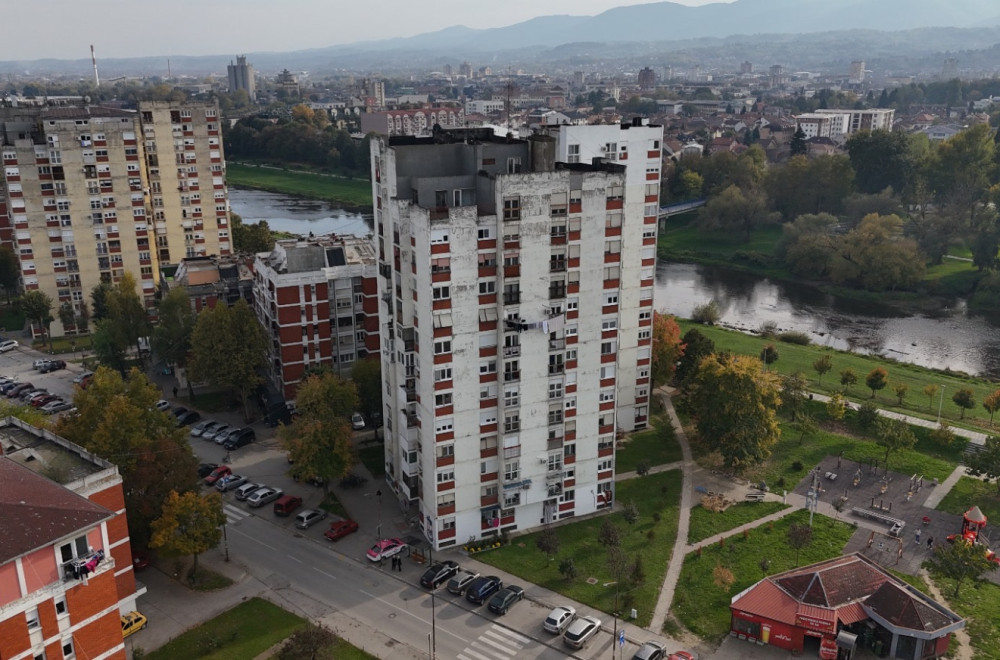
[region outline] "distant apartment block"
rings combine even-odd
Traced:
[[[164,293],[179,287],[184,289],[191,302],[191,309],[196,313],[206,309],[214,308],[218,303],[233,305],[240,299],[245,299],[249,305],[253,302],[253,263],[248,257],[235,255],[221,256],[214,255],[206,257],[195,257],[184,259],[178,264],[162,264],[160,272],[160,280]]]
[[[245,55],[238,56],[235,64],[231,62],[227,67],[228,87],[230,93],[234,93],[241,90],[246,91],[251,101],[255,100],[256,96],[256,85],[254,67],[250,64],[248,64]]]
[[[817,109],[814,114],[843,117],[846,121],[846,135],[862,131],[886,130],[890,132],[893,128],[895,109],[879,109]]]
[[[360,120],[362,133],[367,134],[373,132],[387,136],[424,136],[429,135],[435,125],[448,128],[461,127],[464,121],[465,110],[455,107],[427,107],[418,109],[386,111],[362,114]]]
[[[840,138],[847,135],[850,118],[847,114],[830,114],[806,113],[795,117],[796,127],[802,130],[807,139],[819,137],[830,138]]]
[[[500,99],[483,99],[479,100],[470,100],[465,103],[465,114],[478,114],[487,115],[500,113],[504,111],[506,105],[504,100]]]
[[[379,334],[375,252],[370,240],[352,236],[330,236],[300,240],[279,240],[271,252],[258,254],[254,263],[253,297],[256,314],[269,338],[268,374],[275,388],[287,399],[292,399],[305,372],[311,367],[325,366],[345,377],[349,376],[354,362],[379,352]]]
[[[160,264],[192,256],[229,253],[228,203],[218,110],[214,103],[143,102],[137,112],[83,105],[0,109],[0,156],[3,162],[3,177],[0,181],[0,240],[12,246],[19,258],[23,288],[42,290],[52,298],[56,308],[68,302],[79,317],[92,289],[102,280],[117,282],[126,271],[134,275],[147,306],[153,304]],[[63,327],[57,315],[50,332],[57,336],[77,331],[75,325]]]
[[[136,609],[135,600],[146,588],[136,589],[121,478],[115,466],[56,435],[9,417],[0,421],[0,516],[3,532],[0,542],[0,658],[99,658],[123,660],[127,657],[121,629],[120,615]]]

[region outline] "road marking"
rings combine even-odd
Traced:
[[[251,515],[249,512],[229,504],[224,504],[223,510],[229,524],[235,524],[247,517]]]
[[[335,580],[339,579],[335,576],[319,569],[314,567],[313,567],[316,571],[334,580]]]
[[[233,528],[233,532],[241,535],[277,553],[277,549],[249,535],[244,533],[237,528]]]
[[[493,624],[489,629],[481,635],[457,656],[461,660],[472,660],[469,656],[473,656],[479,660],[505,660],[517,656],[523,647],[531,640],[497,624]]]
[[[432,626],[431,621],[418,616],[400,607],[389,601],[363,590],[358,590],[363,594],[374,600],[378,601],[411,617],[419,621],[427,626]],[[469,640],[455,633],[445,629],[438,628],[438,634],[445,633],[468,645]]]
[[[299,559],[291,555],[287,555],[288,558],[299,563],[303,563],[302,560]]]
[[[468,656],[470,655],[473,656],[479,660],[494,660],[494,658],[477,653],[470,648],[467,648],[461,653],[456,656],[460,660],[474,660]]]

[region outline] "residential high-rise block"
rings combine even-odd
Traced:
[[[235,64],[231,63],[227,66],[228,84],[229,92],[234,93],[241,90],[246,91],[251,101],[255,101],[255,78],[254,67],[250,64],[248,64],[245,55],[238,56]]]
[[[147,304],[153,303],[160,264],[191,256],[229,253],[228,203],[217,105],[205,103],[143,102],[138,112],[84,105],[0,109],[0,156],[4,165],[0,185],[0,240],[12,246],[19,258],[24,290],[40,289],[52,298],[55,309],[67,302],[78,317],[84,314],[90,291],[103,280],[117,282],[126,271],[132,273]],[[55,313],[50,330],[54,336],[77,332],[77,323],[64,326]]]
[[[616,144],[614,156],[579,162],[557,162],[558,137],[537,134],[526,140],[495,136],[489,129],[438,130],[431,138],[399,137],[372,141],[372,177],[378,247],[382,370],[385,387],[386,480],[403,506],[415,509],[426,537],[437,549],[515,529],[525,529],[610,506],[613,500],[615,440],[620,424],[622,389],[629,389],[626,429],[636,426],[636,386],[641,372],[649,376],[649,346],[639,349],[639,327],[651,328],[652,288],[645,303],[644,235],[649,231],[655,244],[656,212],[646,222],[644,196],[633,204],[625,160]],[[643,164],[654,145],[651,141],[635,161]],[[623,340],[621,327],[630,328],[636,336]]]

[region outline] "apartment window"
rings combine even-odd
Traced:
[[[65,616],[68,612],[66,599],[64,595],[57,598],[54,602],[55,609],[58,616]]]
[[[481,488],[481,497],[494,497],[498,495],[498,487],[495,483],[491,485],[483,486]]]
[[[623,215],[620,211],[606,214],[606,228],[616,228],[622,226],[623,219]]]
[[[498,319],[497,309],[491,307],[479,309],[479,314],[480,322],[496,322]]]
[[[562,381],[554,381],[549,383],[549,398],[552,399],[560,398],[563,396],[564,388]]]
[[[638,339],[641,341],[646,340],[651,338],[651,332],[649,329],[639,330]]]
[[[436,368],[434,371],[434,378],[435,382],[438,382],[452,380],[452,367],[444,367],[442,368]]]
[[[493,425],[497,423],[497,411],[494,409],[480,413],[480,426],[488,426]]]
[[[547,471],[552,472],[557,471],[562,469],[562,456],[558,454],[548,455],[547,467]]]
[[[520,468],[518,459],[513,461],[504,462],[504,479],[508,481],[518,480],[520,473]]]
[[[481,375],[493,374],[497,372],[497,364],[496,360],[488,360],[480,363],[479,370]]]
[[[614,200],[619,200],[623,199],[624,189],[622,185],[613,185],[608,188],[607,198],[609,201]]]
[[[603,272],[605,281],[614,281],[620,279],[621,271],[620,266],[614,265],[616,266],[606,266]]]
[[[447,328],[452,327],[453,323],[451,312],[435,312],[433,316],[433,324],[434,328]]]
[[[504,406],[511,407],[519,405],[519,389],[515,387],[516,388],[506,388],[504,392]]]
[[[479,282],[479,295],[492,295],[496,293],[496,280],[491,279],[489,280],[483,280]]]
[[[71,660],[75,657],[75,653],[72,638],[62,640],[62,651],[64,660]]]
[[[452,393],[448,392],[443,393],[435,394],[435,407],[443,407],[452,405],[453,400]]]
[[[522,162],[520,157],[507,157],[507,174],[521,173]]]
[[[616,341],[606,341],[601,343],[601,355],[608,355],[616,353]]]
[[[599,401],[602,403],[607,402],[614,401],[615,397],[615,393],[613,388],[607,388],[601,390],[599,396]]]
[[[616,377],[615,376],[616,371],[614,363],[607,365],[602,365],[600,372],[600,377],[602,380]]]
[[[434,354],[444,354],[451,353],[452,348],[450,340],[440,340],[434,342]]]
[[[487,436],[480,439],[480,452],[496,450],[498,447],[498,440],[496,435],[490,435],[492,436]]]
[[[620,254],[621,250],[621,240],[610,240],[606,241],[605,246],[605,254]]]
[[[37,607],[25,611],[26,620],[28,629],[31,630],[38,628],[40,625],[39,617]]]
[[[431,262],[431,273],[445,273],[450,272],[450,258],[446,257],[441,258],[434,258]]]
[[[514,414],[505,416],[504,421],[504,433],[516,433],[520,430],[519,415]]]
[[[606,459],[599,461],[597,468],[599,472],[604,471],[611,470],[613,467],[613,459]]]
[[[454,421],[453,418],[441,418],[436,420],[435,427],[435,433],[446,433],[452,431],[454,427],[453,426]]]
[[[618,292],[605,294],[604,299],[604,306],[610,306],[618,304]]]
[[[453,482],[455,480],[454,471],[452,468],[447,470],[443,470],[438,472],[436,476],[437,483]]]
[[[437,497],[437,507],[445,507],[454,506],[455,502],[455,497],[454,493],[442,495]]]
[[[503,219],[506,221],[519,220],[521,209],[519,196],[515,196],[511,197],[505,197],[503,201]]]
[[[483,228],[478,228],[478,240],[489,240],[494,238],[492,228],[487,227]]]
[[[493,253],[478,253],[478,267],[483,268],[495,267],[497,264],[496,255]]]
[[[567,148],[567,163],[580,163],[580,144],[570,144]]]
[[[639,321],[643,321],[651,319],[651,311],[641,311],[639,314]]]
[[[568,204],[568,194],[565,192],[557,192],[550,195],[550,214],[553,216],[564,216],[567,214]]]
[[[521,499],[521,493],[517,492],[513,493],[505,493],[504,498],[504,507],[509,508],[520,505]]]
[[[644,191],[646,196],[659,196],[659,184],[655,183],[646,183]]]

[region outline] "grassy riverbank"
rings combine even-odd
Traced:
[[[227,162],[227,180],[230,185],[325,200],[363,211],[371,209],[371,183],[366,179],[350,179],[338,176],[307,171],[291,170],[265,165],[250,165],[239,163]]]
[[[765,345],[772,344],[778,349],[779,359],[768,368],[787,375],[799,370],[807,377],[809,390],[831,394],[844,389],[840,382],[840,373],[849,368],[858,378],[858,382],[847,390],[848,398],[861,402],[871,399],[871,390],[866,388],[864,383],[866,375],[878,366],[888,371],[889,385],[875,395],[874,402],[881,408],[902,412],[927,419],[936,420],[939,406],[941,410],[941,418],[949,423],[992,433],[994,428],[989,422],[989,416],[982,407],[982,402],[987,395],[1000,388],[998,383],[953,372],[941,372],[910,364],[872,356],[866,356],[816,345],[803,346],[711,326],[704,326],[688,321],[679,321],[683,333],[694,327],[714,342],[717,350],[728,350],[736,353],[758,356]],[[965,419],[961,419],[962,410],[952,400],[951,396],[961,388],[973,390],[976,407],[965,412]],[[821,380],[812,365],[824,355],[830,355],[833,368]],[[922,393],[926,385],[944,386],[944,396],[942,401],[940,389],[932,398]],[[894,392],[896,383],[906,384],[907,390],[901,406]]]

